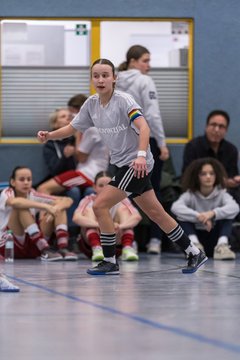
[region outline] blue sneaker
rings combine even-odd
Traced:
[[[0,276],[0,292],[18,292],[20,291],[19,287],[11,283],[5,276],[1,275]]]
[[[200,250],[200,252],[198,255],[194,255],[190,253],[188,260],[187,267],[184,267],[181,272],[185,274],[192,273],[196,272],[198,268],[204,264],[208,259],[204,252]]]
[[[116,264],[103,260],[96,266],[87,270],[87,273],[91,275],[118,275],[119,273],[119,266],[116,262]]]

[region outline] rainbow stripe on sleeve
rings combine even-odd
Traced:
[[[135,120],[137,118],[141,116],[143,116],[141,111],[139,109],[135,109],[131,111],[128,115],[131,122]]]

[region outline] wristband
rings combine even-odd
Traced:
[[[147,153],[145,153],[147,152],[143,150],[139,150],[137,154],[138,157],[142,157],[146,158]]]

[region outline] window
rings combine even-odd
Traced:
[[[121,20],[108,19],[70,20],[65,21],[31,20],[1,20],[1,29],[1,141],[31,142],[36,140],[36,134],[39,129],[48,128],[48,115],[57,108],[66,106],[68,99],[79,92],[88,96],[91,91],[89,69],[91,62],[99,57],[109,58],[117,67],[125,58],[126,52],[130,46],[137,43],[147,47],[151,53],[151,74],[157,87],[160,107],[166,134],[169,142],[185,142],[191,137],[192,107],[192,20],[137,19]]]

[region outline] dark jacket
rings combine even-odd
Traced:
[[[53,177],[61,173],[66,171],[75,169],[76,167],[76,161],[74,157],[75,156],[71,156],[67,158],[66,158],[63,153],[64,147],[67,145],[75,145],[75,138],[73,135],[72,137],[61,140],[51,140],[44,144],[43,150],[43,154],[45,162],[49,172],[49,178]]]
[[[210,146],[208,141],[206,135],[202,136],[198,136],[185,145],[183,158],[183,162],[182,173],[186,168],[193,160],[201,158],[209,157],[214,158],[220,161],[224,167],[226,171],[229,178],[233,178],[235,176],[239,174],[238,167],[238,150],[235,145],[224,139],[221,141],[219,149],[217,155]]]

